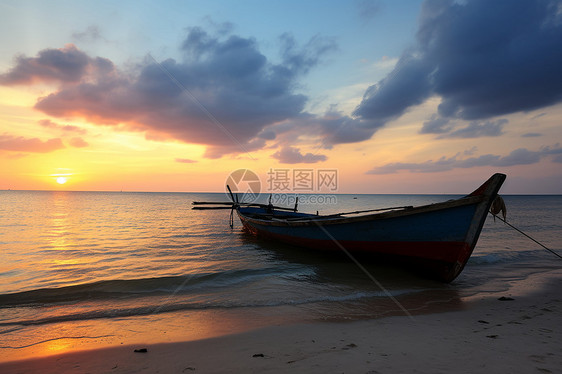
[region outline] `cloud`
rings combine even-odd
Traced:
[[[177,158],[176,157],[175,162],[182,163],[196,163],[199,161],[189,159],[181,158]]]
[[[324,148],[329,148],[335,144],[350,143],[358,142],[369,139],[373,133],[373,128],[371,123],[345,115],[331,107],[323,116],[313,117],[311,120],[318,129],[318,133],[322,136]]]
[[[5,134],[0,135],[0,150],[35,153],[48,153],[64,148],[64,146],[60,138],[54,138],[44,141],[37,138],[25,138],[21,136],[15,136],[4,133]]]
[[[508,119],[499,119],[495,121],[472,121],[465,127],[440,136],[439,138],[475,138],[487,136],[493,137],[502,135],[503,126],[508,123]]]
[[[529,132],[531,133],[526,133],[520,136],[525,137],[539,137],[543,135],[541,133]]]
[[[226,154],[242,154],[249,158],[253,159],[252,152],[262,149],[266,146],[266,139],[260,138],[259,135],[245,143],[240,143],[237,139],[233,140],[230,144],[212,145],[208,145],[203,155],[204,157],[214,159],[220,158]]]
[[[491,137],[499,136],[503,134],[503,128],[509,121],[506,119],[501,119],[485,121],[471,121],[464,127],[458,128],[462,122],[441,117],[434,113],[429,120],[423,123],[420,134],[438,134],[438,139],[451,138],[468,138]]]
[[[360,18],[365,22],[369,21],[375,17],[381,11],[382,5],[380,0],[356,0],[355,3],[358,9]]]
[[[437,117],[425,123],[422,132],[439,133],[446,130],[448,125],[447,119],[481,120],[517,112],[533,110],[562,102],[562,49],[559,44],[562,39],[562,26],[559,1],[541,1],[529,0],[513,2],[492,2],[481,0],[459,2],[451,1],[427,1],[423,4],[415,47],[404,52],[393,71],[366,91],[362,101],[353,113],[360,119],[373,121],[372,131],[401,116],[411,107],[422,103],[432,96],[440,96],[442,101],[438,109],[441,120]],[[499,127],[489,124],[486,129],[469,126],[464,134],[478,134],[472,130],[497,131]],[[462,131],[456,135],[464,136]]]
[[[436,161],[430,160],[419,163],[390,163],[367,171],[366,174],[389,174],[401,171],[406,171],[420,173],[427,173],[447,171],[458,168],[468,168],[484,166],[506,167],[520,165],[528,165],[537,163],[543,158],[551,156],[554,162],[562,162],[562,148],[557,144],[552,147],[545,147],[537,151],[533,151],[523,148],[516,149],[506,156],[488,154],[477,157],[462,158],[460,153],[448,158],[442,157]],[[471,149],[464,155],[471,155],[475,149]]]
[[[72,39],[81,42],[94,42],[100,40],[104,40],[106,39],[102,37],[99,27],[95,25],[91,25],[87,27],[85,31],[81,32],[76,32],[71,35]]]
[[[319,148],[330,149],[336,144],[353,143],[369,139],[373,133],[368,122],[348,116],[337,110],[336,106],[331,106],[324,114],[318,115],[314,115],[307,113],[302,113],[297,117],[289,119],[267,129],[275,132],[279,144],[294,144],[299,141],[299,138],[305,138],[314,142]]]
[[[36,57],[17,56],[14,67],[0,76],[0,85],[18,85],[46,82],[59,84],[54,92],[38,99],[35,108],[54,118],[83,118],[94,124],[114,126],[122,130],[141,132],[149,139],[161,141],[172,140],[207,145],[204,157],[218,158],[228,154],[248,153],[276,144],[280,153],[290,145],[299,146],[305,139],[326,150],[338,144],[365,141],[389,122],[397,119],[413,107],[435,96],[442,98],[438,112],[422,125],[421,134],[435,134],[440,138],[469,138],[501,135],[507,122],[497,116],[544,107],[562,101],[562,49],[558,48],[562,35],[562,24],[556,2],[548,0],[489,3],[482,0],[465,1],[425,1],[420,15],[416,43],[402,53],[395,64],[393,59],[383,59],[393,71],[366,90],[360,103],[352,113],[342,113],[331,107],[321,116],[305,112],[309,97],[298,93],[300,79],[321,63],[337,46],[333,39],[316,36],[300,44],[288,33],[279,37],[279,61],[272,61],[261,52],[256,39],[234,35],[232,25],[225,25],[218,34],[211,34],[201,28],[190,28],[180,46],[181,57],[156,60],[150,55],[126,72],[118,69],[109,59],[90,56],[73,45],[40,51]],[[359,1],[358,6],[371,16],[380,10],[379,1]],[[73,37],[78,40],[100,38],[99,28],[91,27]]]
[[[540,153],[545,156],[552,156],[552,160],[557,163],[562,163],[562,148],[559,143],[557,143],[551,147],[550,146],[544,147],[540,150]]]
[[[361,102],[354,112],[354,116],[371,121],[373,129],[380,128],[386,123],[401,116],[409,107],[423,103],[431,95],[431,88],[430,81],[428,76],[431,71],[432,67],[428,62],[413,54],[409,53],[401,57],[393,71],[386,77],[374,85],[369,87],[366,91]]]
[[[452,123],[450,119],[446,118],[439,117],[437,114],[433,114],[429,120],[423,123],[422,129],[420,131],[421,134],[441,134],[449,132],[454,128],[454,124]]]
[[[66,135],[71,134],[80,134],[84,135],[88,132],[86,130],[76,126],[70,125],[62,125],[54,122],[48,119],[44,119],[39,121],[38,120],[39,125],[45,128],[56,130],[60,131]],[[67,141],[70,146],[77,148],[81,148],[88,147],[90,144],[80,137],[73,137]]]
[[[473,147],[464,151],[463,154],[469,156],[474,155],[478,149],[476,146],[473,146]]]
[[[289,34],[280,37],[281,63],[276,64],[270,61],[261,53],[255,40],[234,35],[213,36],[200,28],[191,28],[181,46],[182,60],[167,59],[158,64],[149,54],[134,72],[125,73],[119,70],[107,59],[90,57],[72,45],[59,49],[45,49],[35,58],[20,57],[10,71],[0,76],[0,84],[31,84],[41,81],[58,82],[60,87],[54,92],[38,99],[35,108],[54,118],[83,118],[95,124],[118,126],[122,129],[145,132],[147,139],[160,140],[172,139],[207,145],[206,157],[219,157],[228,153],[240,153],[266,145],[266,140],[275,138],[274,131],[263,132],[266,127],[300,116],[308,97],[294,92],[299,78],[321,62],[322,57],[337,47],[332,39],[317,37],[300,46]]]
[[[82,148],[87,147],[90,145],[85,140],[80,137],[74,137],[69,140],[69,144],[73,147],[78,148]]]
[[[524,148],[520,148],[513,151],[508,155],[499,159],[495,162],[494,166],[506,166],[525,165],[537,163],[541,160],[540,159],[547,154],[543,151],[530,151]]]
[[[38,82],[64,82],[68,83],[81,81],[87,76],[93,73],[105,73],[113,69],[113,64],[108,60],[100,57],[92,58],[85,53],[79,50],[73,44],[68,44],[64,48],[56,49],[45,49],[39,52],[38,57],[32,57],[18,56],[15,60],[15,65],[11,70],[4,74],[0,74],[0,84],[9,86],[14,85],[21,85],[32,84]]]
[[[309,70],[320,62],[320,58],[329,52],[337,50],[337,46],[334,40],[317,36],[312,37],[304,46],[300,47],[292,35],[288,33],[283,33],[280,38],[281,44],[282,65],[281,70],[289,69],[288,70],[289,75],[306,74]]]
[[[53,129],[60,130],[64,132],[72,132],[82,134],[86,134],[87,132],[86,130],[76,126],[70,125],[61,125],[54,122],[48,119],[44,119],[37,122],[43,127]]]
[[[328,159],[325,155],[314,154],[312,153],[301,154],[300,149],[288,146],[286,146],[279,151],[273,154],[272,157],[278,160],[282,163],[292,164],[303,163],[313,163],[325,161]]]

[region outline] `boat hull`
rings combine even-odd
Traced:
[[[246,231],[257,236],[301,247],[320,250],[342,251],[379,258],[383,257],[416,266],[420,272],[445,282],[453,281],[462,271],[476,244],[490,206],[505,178],[504,174],[496,174],[478,189],[466,197],[456,200],[413,208],[352,217],[317,216],[297,213],[279,213],[277,218],[275,213],[267,212],[265,208],[239,207],[237,213]]]

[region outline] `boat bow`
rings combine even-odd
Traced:
[[[379,212],[358,215],[346,213],[325,216],[286,211],[279,211],[261,206],[237,206],[236,211],[246,231],[258,236],[306,248],[329,250],[340,250],[343,246],[348,252],[372,255],[376,258],[388,258],[412,265],[423,273],[446,282],[451,282],[462,272],[475,247],[490,207],[506,177],[499,173],[494,175],[472,193],[459,199],[433,204],[415,207],[398,207]]]

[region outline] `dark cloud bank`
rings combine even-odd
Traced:
[[[0,76],[0,85],[24,85],[44,81],[60,83],[57,91],[38,100],[35,108],[53,117],[83,117],[95,123],[144,132],[149,139],[162,140],[170,139],[207,145],[206,157],[219,157],[231,153],[237,154],[263,148],[269,140],[280,149],[271,156],[282,162],[317,162],[326,160],[324,155],[302,154],[294,145],[299,136],[311,135],[318,139],[319,148],[329,148],[337,144],[358,142],[368,139],[385,124],[400,117],[410,108],[436,95],[442,100],[437,113],[425,123],[420,132],[435,134],[440,138],[455,137],[464,138],[501,135],[508,121],[497,116],[545,107],[562,101],[562,10],[561,1],[499,1],[473,0],[460,3],[449,1],[427,1],[423,4],[415,45],[403,53],[393,71],[386,77],[367,89],[360,104],[350,116],[330,107],[323,116],[304,112],[307,96],[298,93],[299,80],[337,48],[333,40],[319,37],[313,38],[304,45],[298,45],[290,35],[280,36],[280,60],[274,63],[261,53],[255,40],[234,35],[213,36],[200,28],[191,28],[181,46],[182,60],[168,59],[158,63],[150,55],[132,72],[126,73],[116,68],[110,60],[100,57],[92,57],[72,45],[40,51],[37,57],[17,56],[13,69]],[[470,161],[464,159],[465,165],[483,163],[489,155]],[[507,162],[510,155],[496,159],[495,163]],[[456,156],[440,163],[458,163]],[[463,129],[458,126],[469,120]]]
[[[459,168],[468,168],[482,166],[507,167],[518,165],[528,165],[537,163],[542,159],[550,156],[553,162],[562,163],[562,149],[558,143],[551,147],[544,147],[537,151],[532,151],[525,148],[519,148],[513,151],[508,156],[503,156],[488,154],[477,157],[464,158],[457,154],[449,158],[443,157],[435,161],[431,160],[425,162],[415,163],[392,163],[369,170],[366,174],[390,174],[405,170],[405,171],[422,173],[447,171]]]
[[[472,0],[462,4],[451,1],[426,1],[422,8],[416,46],[402,55],[393,72],[367,90],[361,103],[354,112],[355,116],[371,121],[375,128],[401,116],[408,108],[422,103],[434,95],[442,98],[437,114],[431,121],[442,131],[450,119],[481,120],[522,111],[528,111],[562,102],[562,47],[562,6],[560,1],[500,1]],[[423,132],[430,132],[430,126],[426,125]]]

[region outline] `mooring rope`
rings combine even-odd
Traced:
[[[554,251],[548,248],[537,240],[533,238],[532,237],[516,227],[509,223],[504,219],[491,212],[489,213],[493,215],[493,216],[503,222],[507,225],[515,230],[528,238],[538,244],[545,249],[552,253],[556,256],[562,259],[562,256]]]

